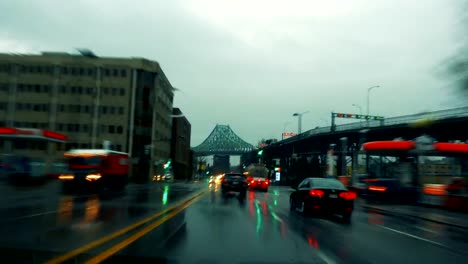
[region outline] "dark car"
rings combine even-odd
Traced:
[[[228,174],[225,174],[222,181],[221,186],[221,190],[223,194],[225,194],[229,192],[238,192],[240,197],[245,197],[247,192],[248,184],[246,176],[242,174],[237,174],[232,173]]]
[[[402,186],[400,180],[396,179],[374,178],[376,179],[368,179],[364,180],[365,184],[366,182],[365,189],[362,190],[362,197],[368,202],[389,202],[406,203],[410,204],[416,202],[418,198],[418,193],[416,187],[410,186]]]
[[[346,187],[338,180],[329,178],[305,178],[298,186],[296,190],[290,196],[290,209],[298,211],[307,214],[314,212],[328,214],[338,214],[342,216],[344,221],[350,221],[354,206],[354,201],[357,195],[353,192],[348,191]]]

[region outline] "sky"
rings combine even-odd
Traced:
[[[367,88],[376,85],[381,86],[371,91],[370,114],[388,117],[456,107],[467,104],[439,72],[439,65],[454,52],[458,29],[456,0],[432,0],[418,1],[396,0],[292,0],[288,1],[262,0],[136,0],[132,1],[112,0],[90,0],[74,1],[52,0],[17,0],[0,2],[0,52],[37,53],[44,51],[58,51],[73,52],[75,48],[88,47],[99,56],[142,57],[158,61],[173,86],[181,90],[175,94],[174,107],[180,107],[192,125],[192,147],[200,144],[217,124],[227,124],[245,141],[255,144],[262,138],[280,138],[283,131],[297,132],[297,120],[292,113],[310,111],[303,116],[303,131],[319,126],[330,125],[330,112],[343,112],[366,113]],[[351,121],[339,119],[338,124]]]

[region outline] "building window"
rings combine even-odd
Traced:
[[[110,69],[105,69],[104,72],[105,76],[110,76]]]
[[[83,94],[83,87],[79,86],[78,88],[77,86],[77,90],[78,94]]]
[[[118,69],[113,69],[113,76],[118,76]]]
[[[117,134],[122,134],[123,132],[123,127],[121,126],[117,126]]]
[[[58,130],[60,131],[64,131],[64,124],[62,123],[58,123]]]
[[[23,109],[23,104],[21,103],[16,103],[16,110],[18,111],[22,111]]]
[[[79,132],[80,130],[80,125],[78,124],[74,124],[74,131]]]
[[[82,128],[82,131],[86,133],[89,131],[89,126],[86,124],[84,124]]]
[[[69,71],[67,67],[62,67],[61,70],[62,74],[67,75],[68,75]]]
[[[80,76],[85,75],[85,70],[83,68],[79,68],[79,74]]]
[[[110,114],[115,114],[116,112],[116,107],[112,106],[110,106],[109,109]]]
[[[32,109],[32,105],[29,103],[25,103],[24,106],[25,106],[25,110],[27,111],[31,111]]]
[[[89,88],[86,88],[86,92],[88,95],[92,95],[93,94],[93,90],[95,90],[91,87],[87,87]]]
[[[32,122],[31,125],[32,128],[38,128],[38,123],[34,122]]]
[[[71,93],[74,94],[77,92],[77,87],[73,86],[71,88]]]
[[[125,94],[125,89],[123,88],[118,89],[120,90],[120,96],[124,96]]]
[[[42,73],[43,69],[41,66],[37,66],[37,71],[38,73]]]
[[[71,73],[72,75],[76,75],[77,73],[77,69],[74,67],[71,68]]]
[[[117,95],[117,88],[112,88],[112,95],[115,96]]]
[[[93,76],[94,74],[94,69],[92,68],[88,68],[87,72],[88,76]]]
[[[46,85],[42,86],[42,91],[45,93],[49,93],[50,91],[50,86]]]
[[[115,144],[116,150],[117,151],[122,151],[122,145],[121,144],[117,144],[116,146]]]
[[[90,107],[87,105],[84,106],[84,111],[85,113],[89,113],[90,111]]]
[[[74,128],[73,124],[67,124],[67,131],[69,132],[73,132],[73,128]]]
[[[59,104],[59,108],[58,106],[59,112],[64,112],[65,110],[65,105],[63,104]]]
[[[119,114],[123,115],[124,113],[124,108],[123,107],[119,107]]]
[[[17,91],[20,92],[24,92],[25,88],[26,87],[22,84],[18,84],[17,87]]]
[[[106,95],[110,94],[109,93],[109,88],[105,87],[107,88],[103,88],[103,93]]]
[[[102,106],[101,110],[102,112],[102,114],[107,114],[107,106]]]
[[[121,69],[120,74],[121,77],[126,77],[127,75],[127,70],[125,69]]]
[[[108,128],[108,133],[110,134],[114,134],[115,132],[115,126],[113,125],[109,125]]]

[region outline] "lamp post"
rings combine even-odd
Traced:
[[[293,116],[297,116],[298,118],[298,134],[301,134],[302,132],[302,115],[303,115],[309,112],[310,111],[305,111],[307,112],[298,113],[294,113]]]
[[[282,134],[282,140],[284,140],[284,133],[287,126],[288,125],[290,124],[289,120],[288,122],[285,122],[283,127]]]
[[[361,106],[356,104],[353,104],[351,105],[359,109],[359,112],[362,117],[363,112],[362,111],[362,107]],[[362,127],[362,120],[360,120],[360,124]]]
[[[369,87],[367,91],[367,126],[369,126],[369,121],[368,117],[370,114],[370,93],[373,89],[381,87],[378,85],[375,86]]]

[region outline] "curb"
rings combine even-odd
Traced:
[[[384,209],[378,208],[375,207],[362,205],[363,208],[372,210],[380,212],[380,213],[389,215],[398,216],[410,217],[419,219],[436,223],[455,227],[464,229],[468,229],[468,226],[456,224],[440,220],[436,220],[431,218],[423,217],[415,215],[402,213]]]

